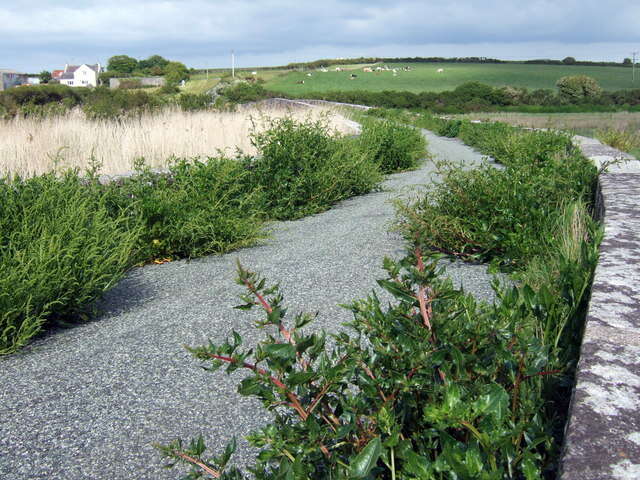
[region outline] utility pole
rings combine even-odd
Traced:
[[[632,52],[632,82],[635,82],[635,71],[636,57],[639,52],[635,51],[637,52]]]
[[[232,50],[231,53],[232,72],[232,78],[235,78],[235,57],[234,50]]]

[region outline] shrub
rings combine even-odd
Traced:
[[[0,272],[0,354],[10,353],[24,345],[48,323],[60,320],[69,323],[81,320],[96,298],[115,285],[130,265],[133,250],[139,236],[139,228],[127,209],[113,216],[107,210],[104,196],[81,182],[76,172],[68,172],[60,179],[51,174],[24,180],[0,179]]]
[[[86,98],[83,105],[83,110],[87,117],[93,119],[97,119],[116,118],[125,114],[137,114],[150,111],[161,107],[163,103],[159,96],[155,95],[139,90],[130,91],[124,90],[112,90],[106,87],[98,87],[89,95]]]
[[[182,93],[178,98],[178,102],[183,111],[193,111],[202,110],[208,108],[213,104],[212,99],[210,95],[206,94],[196,94]]]
[[[240,82],[229,86],[220,91],[220,94],[230,102],[233,103],[246,103],[261,100],[269,97],[270,95],[260,84],[252,84],[244,82]]]
[[[290,118],[286,118],[271,120],[268,130],[252,134],[252,142],[259,152],[257,158],[245,160],[246,165],[252,172],[252,180],[264,191],[269,217],[277,219],[291,219],[322,211],[338,201],[353,195],[370,191],[381,179],[379,171],[369,155],[358,148],[358,144],[352,140],[335,138],[331,136],[326,122],[322,120],[315,122],[311,121],[297,122]]]
[[[362,124],[362,132],[359,139],[361,146],[378,166],[383,173],[392,173],[414,168],[418,165],[418,161],[426,155],[426,141],[420,132],[416,129],[391,120],[365,120]]]
[[[249,172],[236,160],[221,157],[189,161],[182,159],[174,160],[167,173],[156,173],[139,160],[135,175],[122,181],[122,185],[114,183],[106,187],[111,211],[117,216],[123,210],[130,210],[140,217],[144,227],[138,246],[138,261],[148,261],[155,258],[168,257],[194,257],[225,252],[252,244],[262,236],[264,213],[261,193],[249,185]]]
[[[594,78],[584,75],[577,75],[575,76],[566,76],[559,79],[556,84],[559,90],[561,96],[571,102],[577,102],[596,98],[602,93],[602,89]]]
[[[460,133],[460,131],[462,124],[462,120],[454,120],[452,121],[448,121],[443,123],[437,131],[438,135],[453,138],[457,137]]]
[[[472,170],[450,165],[442,168],[442,181],[433,185],[425,197],[408,207],[400,207],[404,217],[399,226],[407,238],[424,248],[447,253],[465,259],[485,261],[495,259],[507,268],[521,267],[530,259],[547,251],[557,220],[557,213],[567,201],[590,201],[596,176],[595,167],[571,147],[568,137],[550,132],[526,132],[501,124],[472,124],[464,123],[460,138],[507,166],[499,170],[487,164]]]

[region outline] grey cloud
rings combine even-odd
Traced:
[[[589,0],[570,0],[561,3],[547,0],[533,0],[527,3],[501,0],[431,1],[404,0],[390,1],[327,0],[320,2],[281,0],[253,1],[242,0],[220,1],[190,0],[93,1],[83,2],[60,0],[0,6],[0,31],[5,39],[0,64],[19,60],[23,63],[41,61],[44,52],[50,52],[52,60],[66,56],[95,58],[120,53],[142,56],[155,52],[192,64],[190,59],[220,57],[231,49],[263,58],[280,58],[283,52],[314,51],[322,44],[328,53],[347,48],[365,51],[390,45],[398,46],[397,55],[403,55],[402,48],[410,49],[418,45],[515,44],[538,42],[562,44],[601,43],[630,43],[640,41],[640,34],[634,21],[640,17],[640,6],[631,1],[614,0],[607,3]]]

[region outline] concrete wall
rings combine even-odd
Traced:
[[[25,84],[28,82],[28,76],[25,74],[14,72],[0,72],[0,91],[13,87]]]
[[[633,160],[612,167],[599,177],[598,207],[606,232],[600,248],[600,257],[595,275],[569,416],[561,465],[560,480],[640,480],[640,162]],[[603,145],[596,140],[577,136],[575,142],[587,157],[593,160],[598,166],[629,156],[619,151]]]
[[[130,78],[113,78],[109,79],[109,88],[114,89],[120,88],[121,81],[133,80],[139,82],[140,85],[144,87],[160,87],[165,85],[165,77],[132,77]]]

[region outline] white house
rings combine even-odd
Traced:
[[[65,65],[65,69],[61,71],[54,71],[53,77],[58,80],[61,84],[67,85],[73,87],[82,87],[97,86],[98,76],[101,73],[102,69],[100,64],[91,65],[85,64],[80,65]]]

